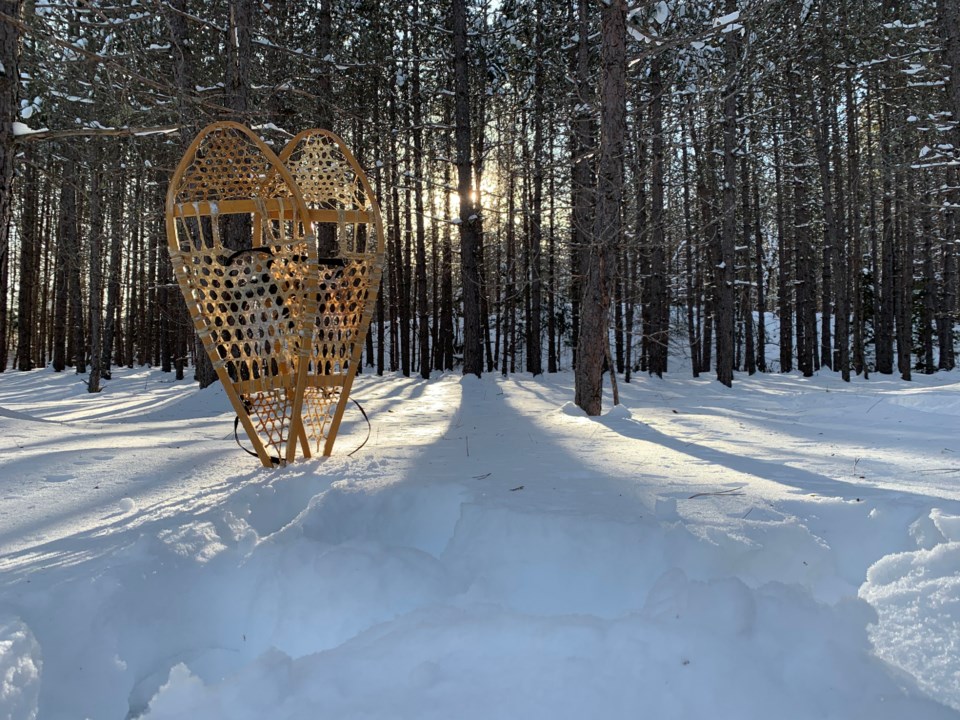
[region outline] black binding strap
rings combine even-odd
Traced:
[[[356,448],[348,454],[348,457],[353,455],[361,449],[362,449],[369,439],[371,434],[371,423],[365,411],[358,401],[353,398],[349,398],[357,407],[360,411],[367,424],[367,435],[363,442]]]
[[[237,258],[245,254],[259,252],[268,255],[272,257],[274,253],[270,247],[266,246],[261,246],[257,247],[254,247],[237,250],[227,257],[225,264],[230,264]]]

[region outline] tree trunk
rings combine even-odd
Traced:
[[[721,231],[719,237],[719,261],[716,268],[715,290],[716,296],[715,304],[717,328],[716,349],[717,379],[726,386],[732,386],[734,361],[734,298],[736,227],[736,162],[737,140],[737,92],[740,55],[740,34],[735,32],[726,33],[724,45],[726,75],[723,92],[723,178]],[[725,11],[730,14],[737,10],[736,0],[726,0]]]
[[[19,27],[11,22],[0,21],[0,372],[5,371],[7,364],[8,329],[7,315],[10,233],[13,205],[12,200],[14,176],[14,140],[12,123],[19,118],[20,55],[21,43]],[[24,0],[0,0],[0,12],[19,21]]]
[[[871,82],[868,82],[866,96],[864,101],[866,120],[866,146],[868,150],[867,166],[870,171],[866,173],[867,181],[867,189],[869,229],[869,266],[871,279],[869,289],[872,294],[873,302],[872,312],[870,316],[873,328],[873,338],[875,350],[875,358],[874,369],[877,369],[876,356],[880,292],[880,277],[881,267],[879,251],[879,239],[875,197],[876,182],[875,150],[873,126],[874,124]],[[865,365],[865,377],[868,377],[869,369]]]
[[[469,76],[465,0],[452,0],[450,17],[454,51],[455,112],[459,204],[460,208],[461,276],[463,307],[464,374],[474,374],[481,377],[483,362],[483,351],[481,333],[481,318],[479,252],[480,217],[476,214],[471,194],[471,181],[472,175]]]
[[[556,200],[555,173],[551,171],[549,191],[549,209],[548,264],[548,293],[547,302],[548,332],[548,373],[556,373],[559,368],[559,352],[560,342],[557,336],[556,283]],[[554,138],[552,133],[549,144],[549,153],[553,156],[553,144]]]
[[[773,139],[775,182],[777,242],[778,251],[778,308],[780,325],[779,330],[779,352],[780,372],[785,373],[793,370],[793,305],[792,300],[795,287],[790,271],[792,253],[787,244],[787,236],[785,230],[785,216],[784,203],[785,189],[782,176],[779,127],[773,130]]]
[[[848,235],[850,246],[849,270],[850,278],[849,288],[853,331],[852,366],[857,375],[863,374],[866,370],[864,330],[863,295],[862,211],[861,207],[859,134],[857,125],[858,105],[853,83],[853,69],[844,70],[845,130],[847,149],[847,199],[849,207]],[[843,23],[846,27],[846,15]]]
[[[56,285],[56,270],[51,282],[50,271],[51,263],[56,264],[52,223],[51,217],[52,189],[53,184],[50,169],[53,163],[48,161],[45,168],[45,180],[43,184],[43,202],[41,206],[41,217],[38,226],[38,237],[46,238],[42,245],[42,256],[41,287],[38,294],[39,326],[36,355],[38,365],[44,368],[53,355],[53,307],[55,300],[53,295]]]
[[[815,296],[812,243],[810,236],[810,209],[808,205],[807,185],[808,177],[804,171],[805,161],[802,144],[803,138],[799,117],[800,110],[796,94],[791,94],[790,110],[793,148],[791,158],[793,182],[793,244],[796,306],[795,310],[796,330],[797,365],[805,378],[813,375],[816,355],[815,326]]]
[[[416,294],[419,323],[419,346],[420,374],[423,379],[429,379],[431,369],[429,313],[426,270],[427,270],[423,191],[423,177],[424,173],[422,127],[423,121],[420,67],[419,12],[419,0],[413,0],[411,46],[413,54],[411,80],[413,126],[414,178],[414,188],[416,223]]]
[[[896,174],[898,191],[897,198],[899,225],[895,243],[897,256],[896,269],[896,321],[897,365],[902,379],[909,382],[912,378],[912,354],[913,332],[912,313],[913,309],[914,249],[915,234],[914,219],[914,176],[911,172],[904,183],[904,175],[901,171]]]
[[[515,210],[515,175],[510,171],[507,180],[506,196],[508,223],[505,231],[506,251],[506,272],[504,298],[504,335],[501,374],[505,377],[515,369],[515,359],[514,355],[516,322],[516,267],[517,263],[516,240],[516,225],[513,221]],[[512,161],[512,137],[509,145],[511,155],[509,159]]]
[[[895,290],[894,275],[895,271],[894,244],[895,240],[893,202],[893,168],[894,158],[891,146],[891,129],[889,105],[892,101],[889,88],[881,90],[881,104],[879,110],[880,157],[882,184],[882,230],[880,252],[880,270],[875,337],[876,347],[876,368],[878,373],[893,374],[893,349],[895,306]]]
[[[541,338],[542,300],[541,265],[544,164],[543,129],[544,117],[544,69],[543,64],[544,42],[543,38],[544,14],[544,0],[536,0],[535,5],[534,54],[533,121],[534,127],[532,156],[533,160],[532,199],[530,222],[530,293],[531,305],[528,356],[528,369],[535,376],[543,373]]]
[[[960,204],[960,178],[954,169],[948,176],[947,185],[955,189],[946,197],[953,205],[944,211],[943,221],[944,235],[943,270],[938,337],[940,348],[939,369],[953,369],[955,364],[954,337],[954,324],[956,320],[957,284],[956,250],[957,232],[956,214],[953,208]],[[952,134],[953,153],[955,158],[960,158],[960,5],[954,0],[937,0],[938,27],[942,42],[942,57],[949,77],[948,92],[950,107],[955,125]]]
[[[321,60],[322,65],[317,78],[316,95],[317,102],[316,111],[316,122],[318,127],[334,131],[334,110],[335,104],[334,89],[332,80],[334,67],[331,54],[333,33],[332,12],[332,0],[320,0],[317,21],[317,55]]]
[[[850,274],[848,244],[849,236],[844,220],[846,213],[845,183],[843,178],[841,148],[838,113],[836,102],[828,110],[830,114],[830,126],[833,139],[833,159],[835,190],[836,244],[833,251],[834,263],[834,296],[836,304],[835,313],[836,330],[835,335],[835,357],[834,370],[840,370],[843,381],[850,382],[850,316],[851,312],[850,295]]]
[[[938,369],[952,370],[955,366],[954,335],[953,328],[956,316],[958,278],[956,252],[956,224],[954,208],[945,208],[942,218],[942,232],[943,240],[941,253],[942,259],[942,280],[939,301],[938,330],[939,352]],[[947,175],[955,186],[959,180],[955,172]]]
[[[662,67],[662,56],[656,54],[650,61],[650,131],[652,135],[651,150],[651,194],[648,293],[650,304],[649,312],[650,326],[644,330],[649,342],[648,372],[662,378],[667,369],[669,329],[664,322],[668,306],[666,269],[665,210],[665,145]]]
[[[933,340],[936,294],[936,282],[934,266],[933,236],[934,230],[931,214],[933,201],[932,193],[928,191],[925,196],[922,211],[923,275],[922,287],[923,305],[921,321],[921,342],[923,354],[923,369],[925,374],[932,374],[937,370],[934,361],[934,344]]]
[[[455,339],[453,297],[453,258],[452,235],[451,227],[449,222],[445,222],[443,228],[442,244],[441,285],[440,342],[442,353],[442,361],[439,365],[445,370],[452,370],[454,366],[454,343]],[[444,163],[444,187],[450,187],[452,183],[452,176],[450,164]],[[446,132],[444,152],[446,157],[451,157],[450,135]],[[450,126],[449,109],[445,114],[445,125]],[[449,206],[449,201],[444,201],[444,218]]]
[[[621,238],[622,160],[625,127],[626,25],[627,4],[625,0],[611,0],[602,10],[601,81],[601,128],[594,232],[589,255],[582,304],[582,319],[578,343],[575,402],[592,417],[601,413],[603,365],[609,346],[608,330],[609,326],[610,284],[616,256],[615,252]]]
[[[744,368],[749,375],[755,374],[757,367],[753,315],[752,292],[753,283],[752,272],[752,260],[750,252],[750,241],[752,234],[751,217],[751,193],[748,157],[751,150],[745,147],[740,159],[741,188],[742,238],[742,258],[738,265],[742,270],[743,279],[740,286],[741,315],[744,331]]]
[[[38,201],[39,185],[37,178],[36,160],[33,152],[28,148],[24,168],[23,191],[23,206],[21,223],[20,272],[17,303],[18,331],[16,366],[18,370],[25,371],[33,369],[35,354],[34,349],[37,333],[36,300],[41,280],[38,266],[40,251],[40,242],[38,230]]]
[[[90,230],[89,275],[89,327],[90,371],[87,390],[91,393],[99,392],[102,370],[101,336],[102,324],[102,291],[103,217],[101,195],[101,170],[97,158],[99,147],[95,144],[91,144],[91,155],[90,210],[89,214]]]
[[[125,193],[125,174],[121,168],[113,178],[113,202],[111,206],[110,237],[110,255],[107,282],[107,300],[104,320],[102,344],[99,350],[101,357],[101,377],[110,380],[112,363],[114,355],[113,350],[121,293],[123,214],[123,200]],[[111,162],[116,158],[111,157]]]
[[[398,231],[398,239],[402,237],[402,243],[398,243],[400,292],[399,304],[401,373],[405,377],[411,377],[411,326],[412,236],[411,197],[410,186],[407,182],[402,205],[404,224],[402,236]],[[406,127],[409,123],[409,116],[407,112],[408,103],[404,102],[404,116],[401,122]],[[405,154],[405,166],[410,167],[410,149],[408,145]],[[400,213],[400,205],[396,210]]]
[[[762,373],[767,371],[766,356],[766,295],[762,223],[762,210],[760,198],[760,172],[754,164],[753,173],[753,201],[752,205],[753,213],[754,255],[758,319],[756,337],[756,357],[757,369]]]
[[[699,328],[695,320],[696,297],[694,261],[694,235],[692,217],[690,190],[690,176],[687,144],[682,137],[681,142],[681,161],[683,196],[685,280],[687,330],[693,378],[697,378],[700,374],[700,343]]]
[[[58,215],[56,266],[54,288],[53,348],[53,369],[61,373],[67,366],[68,304],[71,284],[70,279],[72,272],[71,267],[75,252],[77,228],[77,210],[75,178],[75,164],[70,160],[65,160],[62,166],[61,188]]]
[[[251,72],[252,50],[252,34],[251,30],[254,0],[229,0],[229,24],[226,41],[225,93],[227,106],[232,110],[232,118],[245,123],[249,104],[249,88],[252,82]]]
[[[938,16],[938,27],[942,42],[942,56],[949,77],[948,88],[948,96],[955,126],[953,132],[954,139],[953,143],[955,156],[960,157],[960,5],[954,0],[937,0]]]
[[[594,181],[594,167],[592,158],[593,116],[591,110],[594,89],[590,75],[590,27],[588,11],[588,0],[577,0],[576,7],[577,44],[571,49],[571,74],[576,80],[572,99],[571,142],[572,170],[571,185],[571,248],[570,253],[571,281],[570,290],[572,317],[572,335],[575,347],[579,342],[581,322],[581,302],[583,291],[583,274],[586,269],[591,237],[593,218],[592,212]],[[573,363],[574,369],[577,364],[576,348],[574,348]]]
[[[818,99],[810,82],[809,90],[814,142],[819,172],[824,224],[824,236],[822,253],[821,320],[821,364],[829,368],[833,368],[830,321],[831,316],[833,283],[832,270],[835,264],[834,254],[840,243],[840,233],[835,212],[833,179],[830,164],[831,155],[828,112],[831,112],[826,88],[822,89]]]
[[[628,305],[627,332],[627,345],[629,349],[624,380],[629,381],[629,375],[645,363],[644,350],[647,344],[643,339],[644,327],[648,313],[645,290],[640,287],[641,266],[646,263],[646,249],[650,242],[650,223],[647,214],[647,145],[643,122],[638,119],[634,123],[632,177],[634,191],[633,224],[633,240],[626,246],[624,254],[624,264],[627,268],[627,282],[629,286],[627,293],[630,297]],[[639,358],[633,358],[634,335],[636,328],[636,304],[640,301],[641,335]],[[644,289],[648,283],[642,283]]]

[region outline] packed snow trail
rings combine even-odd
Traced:
[[[440,377],[431,381],[360,376],[355,389],[373,421],[373,436],[360,454],[346,457],[367,432],[359,412],[347,417],[334,456],[263,471],[232,445],[229,406],[219,390],[202,391],[154,371],[121,371],[100,395],[87,395],[77,376],[38,371],[0,377],[0,718],[292,718],[318,715],[341,718],[825,717],[960,718],[960,607],[960,494],[954,429],[960,410],[960,385],[951,373],[904,383],[787,376],[740,377],[732,391],[708,380],[643,378],[621,389],[625,404],[591,420],[570,405],[572,377]]]

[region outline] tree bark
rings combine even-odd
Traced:
[[[823,207],[824,233],[822,252],[821,321],[821,364],[829,369],[833,367],[830,323],[833,300],[833,282],[832,271],[835,264],[834,254],[840,243],[840,234],[835,211],[834,199],[833,170],[830,165],[831,153],[828,115],[830,107],[826,89],[822,89],[818,99],[811,82],[808,89],[812,116],[813,134],[819,173],[821,195]]]
[[[75,165],[69,158],[63,162],[58,219],[56,265],[54,287],[53,348],[53,369],[60,373],[66,368],[68,351],[67,345],[68,327],[68,300],[70,296],[72,265],[76,245],[77,217],[76,186],[74,185]]]
[[[851,311],[850,294],[849,233],[844,221],[847,205],[843,175],[838,111],[835,103],[829,110],[831,132],[833,139],[833,161],[835,190],[836,244],[833,251],[834,261],[834,279],[835,317],[836,328],[835,335],[835,355],[834,370],[840,370],[843,381],[850,382],[850,319]]]
[[[773,128],[773,139],[775,183],[778,268],[777,283],[778,289],[779,335],[779,353],[780,373],[792,372],[793,366],[793,305],[792,301],[795,287],[790,271],[791,264],[790,259],[792,254],[789,247],[785,227],[785,212],[783,199],[785,195],[785,187],[783,183],[780,147],[780,128]]]
[[[700,333],[695,317],[696,303],[697,299],[696,294],[694,260],[694,236],[691,205],[689,160],[687,147],[687,143],[682,138],[681,147],[681,161],[683,197],[685,282],[687,333],[690,350],[692,374],[695,379],[700,376]]]
[[[544,167],[543,129],[544,117],[544,87],[543,48],[544,5],[543,0],[536,0],[535,6],[534,55],[535,55],[533,113],[534,130],[532,151],[533,159],[533,192],[530,225],[530,293],[531,305],[528,354],[528,370],[535,376],[543,373],[541,339],[542,297],[541,268],[542,222]]]
[[[40,253],[38,227],[38,202],[39,184],[37,180],[37,171],[34,165],[35,159],[33,152],[29,148],[24,168],[23,191],[23,206],[20,233],[20,264],[17,311],[18,317],[18,332],[16,366],[18,370],[25,371],[33,369],[35,356],[34,349],[37,323],[36,302],[38,286],[41,281],[38,264]]]
[[[933,343],[936,294],[936,281],[934,267],[933,235],[934,229],[931,215],[933,200],[932,193],[928,191],[925,196],[922,211],[923,275],[922,293],[923,297],[923,307],[921,321],[921,341],[923,353],[923,369],[925,374],[932,374],[937,370],[934,361],[934,341]]]
[[[572,165],[571,188],[571,248],[570,252],[571,282],[570,288],[572,319],[572,335],[576,346],[579,341],[581,322],[581,302],[583,290],[583,276],[587,263],[586,258],[590,248],[593,218],[592,213],[594,181],[594,166],[592,158],[592,147],[593,125],[591,108],[593,96],[593,87],[590,77],[590,26],[587,0],[577,0],[575,25],[578,39],[576,44],[571,50],[571,74],[576,80],[572,100],[573,106],[571,116],[571,146]],[[577,365],[576,347],[574,348],[573,367]]]
[[[548,322],[548,362],[547,371],[554,374],[558,371],[560,362],[559,355],[560,342],[557,336],[557,312],[556,257],[557,253],[556,242],[556,174],[551,170],[549,190],[549,209],[548,264],[547,312]],[[549,142],[549,153],[553,155],[554,136],[552,133]]]
[[[110,379],[112,375],[111,370],[114,354],[113,350],[115,341],[121,294],[123,217],[123,200],[125,192],[125,174],[121,169],[113,178],[113,202],[111,206],[110,231],[110,255],[107,282],[107,298],[104,319],[102,344],[99,350],[101,357],[101,378]]]
[[[665,156],[662,58],[659,54],[651,59],[649,80],[650,84],[650,131],[652,135],[651,148],[651,207],[649,243],[649,274],[647,283],[650,306],[648,316],[651,323],[645,332],[649,345],[648,372],[662,378],[667,369],[668,345],[669,330],[664,321],[668,307],[666,270],[665,227],[666,218],[664,202],[665,190]]]
[[[737,91],[740,54],[740,37],[738,32],[728,32],[724,43],[725,65],[726,76],[723,91],[723,178],[721,231],[719,237],[719,261],[716,268],[715,288],[716,330],[716,354],[717,380],[728,387],[732,386],[734,361],[734,299],[736,224]],[[726,0],[725,10],[728,14],[737,11],[736,0]]]
[[[333,74],[334,64],[331,54],[333,33],[332,10],[332,0],[320,0],[317,21],[317,52],[322,64],[317,81],[316,96],[317,102],[316,111],[316,122],[318,127],[334,131],[334,99]]]
[[[760,172],[754,164],[753,173],[753,201],[752,205],[753,213],[754,254],[758,319],[756,337],[756,357],[757,369],[762,373],[767,371],[766,354],[766,293],[762,222],[762,210],[760,196]]]
[[[603,366],[609,345],[608,330],[609,326],[610,284],[616,256],[615,252],[621,238],[622,162],[625,129],[626,23],[627,6],[625,0],[611,0],[602,10],[601,78],[600,82],[601,114],[600,153],[593,238],[590,248],[582,304],[582,319],[578,344],[575,384],[575,401],[588,415],[595,416],[601,413]]]
[[[101,334],[102,330],[102,283],[103,220],[101,179],[102,173],[97,160],[98,148],[94,143],[91,148],[90,217],[89,289],[89,327],[90,373],[88,383],[88,392],[99,393],[102,371]]]
[[[902,379],[909,382],[912,378],[913,309],[914,251],[915,230],[914,223],[915,210],[914,175],[909,173],[905,183],[904,174],[901,170],[897,175],[898,198],[897,202],[898,210],[899,226],[896,239],[897,268],[896,275],[896,321],[897,365]]]
[[[226,59],[225,82],[226,105],[232,110],[232,118],[245,123],[249,105],[249,88],[251,83],[252,37],[251,29],[253,12],[253,0],[229,0],[229,23],[226,41]]]
[[[459,227],[461,246],[461,279],[463,298],[463,334],[464,348],[463,373],[481,376],[483,365],[483,352],[481,332],[480,272],[479,263],[480,219],[475,210],[471,192],[472,167],[469,75],[465,0],[452,0],[450,18],[453,37],[454,57],[455,111],[459,207]]]
[[[944,237],[943,274],[938,331],[940,354],[938,365],[940,369],[953,369],[955,365],[954,336],[954,324],[956,320],[957,290],[957,262],[956,255],[957,227],[956,214],[953,208],[960,203],[960,178],[954,169],[948,175],[947,185],[955,189],[947,195],[953,206],[945,211],[943,218]],[[942,42],[942,57],[949,77],[948,92],[950,107],[955,125],[952,134],[953,153],[955,158],[960,158],[960,5],[954,0],[937,0],[938,27]]]
[[[942,262],[942,280],[939,301],[938,328],[939,354],[938,369],[951,370],[955,367],[954,334],[953,330],[956,314],[958,277],[956,251],[956,213],[951,206],[944,211],[942,218],[942,235],[943,239],[941,252]],[[947,175],[954,186],[960,181],[956,172]]]
[[[823,208],[824,232],[821,261],[822,276],[820,309],[821,313],[821,337],[820,360],[823,367],[833,368],[831,336],[831,322],[833,302],[833,282],[834,252],[840,241],[838,223],[835,212],[833,177],[829,159],[831,155],[828,112],[830,104],[827,95],[827,89],[822,87],[819,98],[810,83],[808,90],[815,148],[819,172],[820,185]]]
[[[806,378],[813,375],[816,354],[815,329],[815,294],[812,249],[810,234],[810,209],[808,205],[807,185],[808,179],[805,169],[805,161],[800,116],[799,99],[796,94],[791,94],[790,109],[793,148],[791,158],[793,201],[793,247],[795,279],[795,307],[797,366]]]
[[[0,21],[0,373],[6,369],[8,338],[7,308],[11,220],[12,220],[14,169],[14,140],[12,123],[19,118],[20,55],[21,43],[19,26],[13,23]],[[0,12],[19,21],[24,0],[0,0]]]
[[[880,264],[879,291],[876,299],[877,309],[875,324],[876,370],[883,374],[893,374],[893,348],[895,315],[896,311],[894,274],[895,270],[895,231],[893,171],[894,159],[891,136],[890,106],[893,101],[892,92],[889,86],[889,78],[881,79],[879,114],[880,173],[882,180],[882,198],[881,202],[882,232],[880,240]],[[885,0],[884,5],[888,8],[885,17],[892,22],[894,18],[890,0]]]
[[[942,55],[949,77],[948,86],[948,96],[955,126],[953,132],[954,155],[960,158],[960,5],[954,0],[938,0],[937,4],[938,14],[938,26],[942,42]]]
[[[506,190],[507,212],[508,223],[505,231],[506,253],[506,270],[504,298],[504,335],[501,373],[504,377],[515,370],[516,294],[516,270],[517,262],[516,239],[516,224],[513,220],[515,211],[515,175],[511,172],[508,177]],[[512,149],[513,145],[511,136],[509,143],[510,160],[512,165]]]
[[[715,210],[715,188],[711,180],[715,174],[711,154],[706,149],[706,138],[702,144],[696,131],[692,106],[688,104],[689,125],[691,141],[695,154],[696,183],[701,230],[703,236],[701,263],[707,268],[698,275],[700,281],[699,296],[703,298],[704,308],[702,326],[700,370],[707,373],[712,365],[712,349],[716,293],[713,288],[716,275],[716,267],[719,263],[719,221]]]
[[[752,260],[750,250],[752,232],[751,217],[751,196],[750,175],[748,159],[751,150],[745,146],[740,158],[742,232],[741,249],[742,254],[738,265],[742,270],[742,280],[740,286],[740,307],[741,321],[743,325],[744,345],[743,368],[750,375],[755,375],[757,367],[753,316],[752,291],[753,284],[752,271]]]
[[[424,172],[423,153],[423,103],[420,68],[420,55],[419,0],[413,0],[412,13],[411,47],[413,56],[412,63],[411,80],[413,127],[413,146],[414,188],[416,224],[416,294],[419,323],[419,348],[420,374],[423,379],[429,379],[431,370],[429,313],[426,270],[427,270],[423,191],[423,176]]]

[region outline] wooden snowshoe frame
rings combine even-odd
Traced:
[[[308,130],[294,137],[278,156],[247,128],[234,122],[217,122],[203,129],[187,150],[171,180],[167,196],[166,225],[173,268],[199,336],[234,409],[264,467],[294,461],[298,444],[304,456],[332,452],[375,306],[384,256],[384,235],[379,207],[363,170],[340,138],[326,130]],[[318,255],[317,235],[333,241],[325,246],[324,258]]]

